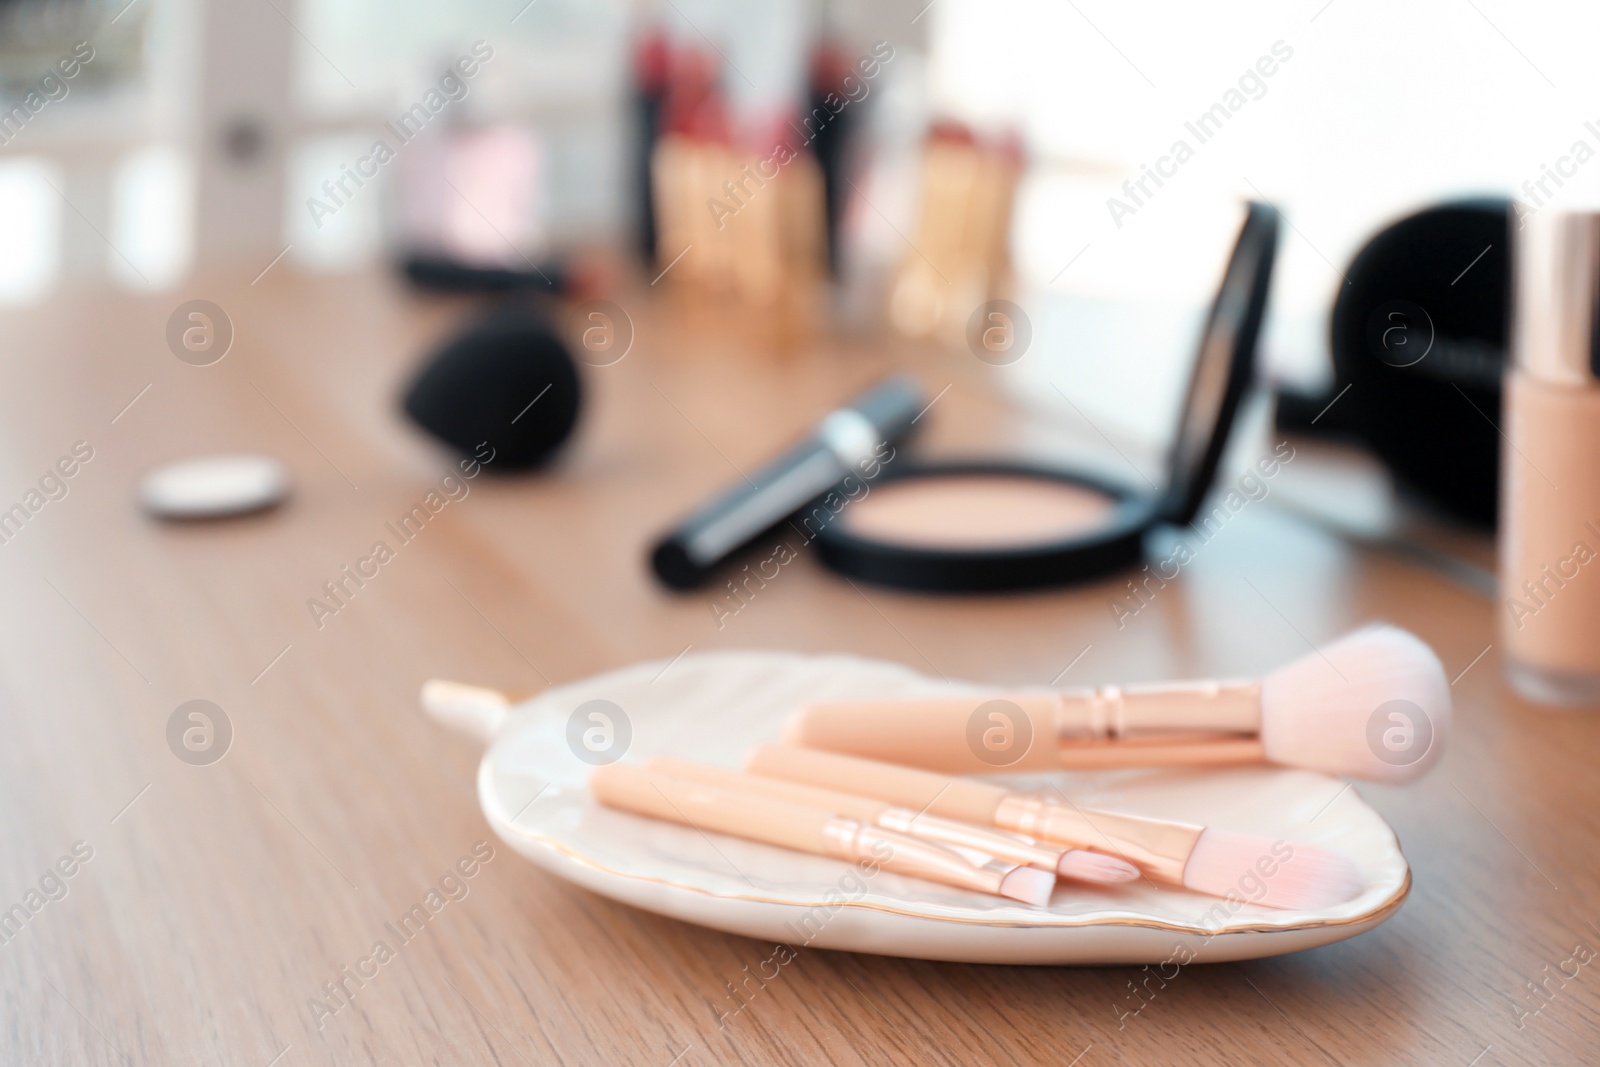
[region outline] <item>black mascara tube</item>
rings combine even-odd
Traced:
[[[688,590],[704,585],[724,561],[831,489],[849,475],[880,461],[879,448],[904,438],[923,409],[923,395],[914,381],[906,376],[894,376],[824,417],[810,434],[750,476],[748,481],[741,480],[683,521],[656,545],[650,557],[653,570],[662,582],[673,589]]]

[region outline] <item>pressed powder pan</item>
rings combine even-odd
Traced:
[[[1109,523],[1117,502],[1101,490],[1060,480],[992,472],[951,472],[882,486],[856,502],[851,513],[852,528],[858,535],[910,545],[959,550],[991,550],[1019,548],[1086,534]]]
[[[1158,523],[1191,523],[1212,482],[1241,399],[1253,373],[1256,342],[1264,312],[1276,244],[1279,214],[1267,204],[1251,203],[1204,328],[1171,452],[1167,489],[1157,493],[1116,485],[1081,472],[1002,461],[910,463],[884,468],[868,493],[841,511],[816,537],[820,558],[837,572],[877,584],[929,591],[976,592],[1033,588],[1099,578],[1136,563],[1142,556],[1144,532]]]
[[[839,572],[879,584],[930,591],[977,591],[1031,588],[1094,578],[1128,566],[1141,556],[1143,534],[1157,519],[1154,503],[1084,474],[1016,463],[977,461],[884,471],[866,496],[847,507],[816,539],[822,560]]]

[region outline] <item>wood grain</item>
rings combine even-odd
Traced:
[[[1390,556],[1369,555],[1269,505],[1246,508],[1154,602],[1120,628],[1110,607],[1124,580],[1013,598],[930,599],[853,585],[823,573],[805,552],[720,629],[708,594],[669,597],[648,580],[642,550],[659,528],[890,367],[911,366],[939,399],[923,449],[1020,448],[1026,431],[994,388],[1000,373],[972,359],[905,348],[830,343],[782,356],[686,328],[671,309],[630,298],[638,339],[622,363],[585,370],[590,402],[576,442],[555,468],[528,480],[477,479],[319,630],[304,603],[435,484],[452,462],[401,424],[395,393],[419,356],[472,310],[466,302],[413,299],[382,276],[304,279],[281,265],[259,283],[224,277],[167,297],[78,290],[3,317],[0,507],[8,507],[80,439],[95,455],[0,551],[0,716],[0,910],[21,902],[80,840],[93,854],[0,949],[3,1063],[300,1065],[311,1064],[1080,1063],[1508,1064],[1593,1062],[1600,1002],[1596,964],[1556,972],[1577,945],[1600,946],[1600,718],[1522,705],[1502,683],[1493,604]],[[489,833],[473,796],[476,750],[421,717],[416,692],[432,675],[527,691],[645,658],[732,647],[843,651],[898,660],[931,674],[1014,683],[1107,682],[1262,671],[1372,616],[1415,629],[1435,645],[1455,681],[1459,726],[1442,768],[1415,788],[1354,787],[1395,824],[1415,872],[1415,892],[1395,920],[1356,940],[1275,960],[1192,967],[1134,1000],[1142,970],[962,966],[806,950],[763,984],[749,980],[775,946],[679,924],[603,900],[540,873],[504,847],[331,1018],[307,1007]],[[269,450],[290,464],[297,492],[276,514],[210,525],[158,525],[132,504],[137,476],[169,458],[234,449]],[[191,295],[221,303],[238,331],[232,352],[210,368],[184,365],[165,349],[166,316]],[[234,726],[231,750],[209,767],[181,763],[165,741],[169,715],[191,698],[216,702]]]

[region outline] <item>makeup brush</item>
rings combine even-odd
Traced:
[[[1440,757],[1451,717],[1449,686],[1438,658],[1420,638],[1388,624],[1360,629],[1269,674],[1263,681],[1229,682],[1204,681],[967,696],[816,703],[801,709],[784,729],[786,743],[955,773],[1269,762],[1397,784],[1422,776]]]
[[[487,743],[491,740],[508,713],[514,699],[498,690],[440,679],[429,679],[421,687],[420,702],[429,716],[439,722],[472,735]]]
[[[1039,905],[1046,904],[1055,885],[1055,875],[1029,867],[992,859],[979,864],[950,848],[838,815],[830,811],[744,791],[678,778],[620,762],[595,768],[589,775],[589,789],[602,804],[634,813],[807,853],[840,859],[861,865],[864,870],[877,867],[896,873]]]
[[[1124,860],[1092,851],[1044,844],[1016,834],[903,809],[857,794],[827,789],[702,764],[669,756],[653,756],[646,760],[646,769],[680,778],[745,791],[826,810],[865,823],[938,843],[959,851],[974,850],[988,857],[1025,865],[1067,878],[1092,883],[1120,883],[1138,879],[1138,869]]]
[[[1112,851],[1140,867],[1151,880],[1215,896],[1233,896],[1269,907],[1314,911],[1358,897],[1362,888],[1359,872],[1345,855],[1323,847],[1072,805],[1017,793],[980,781],[948,778],[920,770],[808,749],[766,745],[756,748],[746,763],[750,773],[832,789],[848,789],[900,806],[946,818],[994,827],[1075,847]]]

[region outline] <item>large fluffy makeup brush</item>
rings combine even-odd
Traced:
[[[1009,791],[982,781],[948,778],[925,771],[809,749],[767,745],[755,748],[745,765],[750,773],[873,797],[901,807],[945,818],[1002,829],[1074,847],[1113,852],[1141,868],[1151,880],[1215,896],[1232,897],[1270,907],[1295,910],[1320,910],[1358,897],[1363,886],[1358,870],[1344,854],[1321,846],[1231,832],[1210,827],[1101,810]]]
[[[785,728],[786,743],[953,773],[1270,762],[1389,783],[1412,781],[1433,766],[1442,752],[1451,714],[1449,687],[1442,666],[1432,650],[1416,636],[1393,626],[1377,625],[1354,632],[1271,673],[1259,682],[1202,681],[1120,687],[987,694],[974,696],[819,703],[802,708]]]

